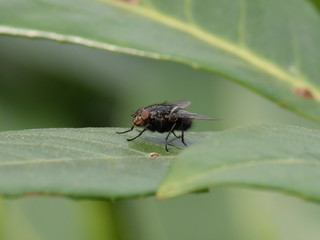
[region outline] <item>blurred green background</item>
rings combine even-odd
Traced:
[[[131,127],[130,114],[140,107],[164,101],[190,100],[194,103],[187,110],[223,119],[217,122],[196,121],[193,131],[217,131],[244,125],[264,122],[290,124],[315,128],[320,126],[292,113],[237,85],[210,73],[196,70],[181,64],[147,59],[78,46],[41,40],[31,40],[6,37],[0,37],[0,131],[31,128],[74,127]],[[84,240],[117,239],[126,240],[133,239],[148,240],[235,239],[291,239],[319,239],[320,205],[289,196],[268,191],[236,188],[214,188],[208,193],[192,194],[169,200],[157,201],[153,197],[112,202],[104,201],[79,201],[61,198],[47,197],[28,197],[16,199],[0,199],[0,240],[73,239]]]

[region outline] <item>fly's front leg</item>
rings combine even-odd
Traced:
[[[141,131],[140,131],[138,135],[130,139],[127,139],[127,141],[132,141],[139,137],[147,130],[149,125],[148,125]]]
[[[122,134],[132,131],[134,129],[134,125],[132,125],[132,127],[128,130],[121,132],[115,132],[118,134]]]

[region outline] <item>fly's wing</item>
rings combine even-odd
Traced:
[[[177,101],[173,102],[165,102],[165,104],[175,106],[177,108],[185,108],[191,104],[191,101]]]
[[[180,118],[189,118],[193,119],[208,120],[219,120],[219,119],[208,116],[198,114],[189,112],[185,110],[181,109],[174,113]]]

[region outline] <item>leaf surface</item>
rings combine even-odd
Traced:
[[[161,184],[157,194],[159,198],[166,198],[180,195],[193,191],[220,185],[225,185],[242,186],[275,189],[283,192],[287,192],[310,200],[320,201],[320,131],[298,127],[281,125],[264,125],[244,127],[228,130],[220,133],[209,140],[192,147],[181,153],[170,167],[169,172]]]
[[[320,61],[320,51],[317,51],[320,40],[320,15],[315,6],[308,1],[291,0],[289,5],[287,0],[259,0],[255,1],[211,0],[196,1],[188,0],[172,0],[168,1],[148,0],[109,0],[32,0],[28,1],[18,0],[0,0],[0,34],[50,39],[153,58],[182,62],[197,68],[213,72],[230,79],[301,115],[320,122],[320,69],[317,65]]]
[[[122,135],[116,134],[116,131],[123,131],[123,129],[111,128],[86,128],[84,129],[42,129],[2,132],[0,134],[0,193],[5,196],[35,195],[43,194],[67,196],[75,198],[100,198],[115,199],[142,196],[153,194],[175,156],[182,148],[179,138],[170,142],[176,146],[169,146],[169,154],[164,149],[164,135],[148,133],[133,142],[127,142],[126,138],[134,136],[136,132],[129,133]],[[188,133],[186,141],[190,144],[212,135],[212,133],[204,133],[200,134]],[[150,157],[150,153],[159,153],[159,157]]]

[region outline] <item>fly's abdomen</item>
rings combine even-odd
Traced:
[[[174,129],[175,130],[182,130],[184,131],[190,128],[192,124],[192,119],[186,118],[178,118],[177,122],[176,120],[176,125]]]
[[[166,119],[158,120],[160,119],[152,119],[151,122],[150,127],[148,129],[152,131],[156,131],[161,133],[165,132],[169,132],[172,128],[174,124],[174,122],[171,122]]]

